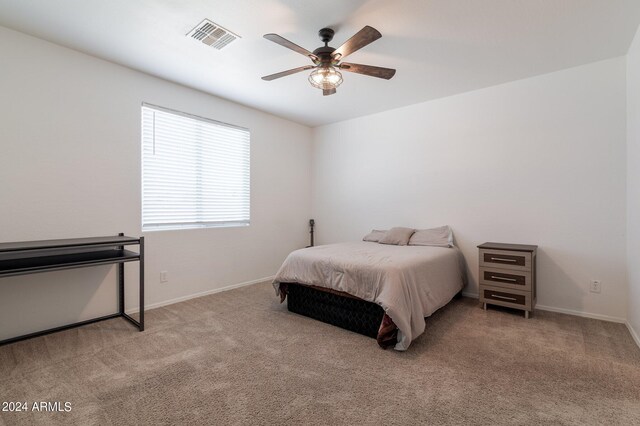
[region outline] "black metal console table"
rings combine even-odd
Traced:
[[[0,345],[7,344],[108,319],[123,317],[137,327],[140,331],[144,331],[144,237],[137,238],[125,236],[121,233],[117,236],[51,240],[4,243],[0,243],[0,277],[5,277],[110,264],[118,264],[118,312],[113,314],[15,337],[0,341]],[[124,270],[124,262],[139,261],[139,305],[139,322],[125,313]],[[139,245],[139,253],[124,249],[128,245]]]

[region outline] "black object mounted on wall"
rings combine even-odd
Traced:
[[[314,219],[310,219],[309,221],[310,233],[310,245],[306,247],[313,247],[314,245],[314,229],[315,223]]]

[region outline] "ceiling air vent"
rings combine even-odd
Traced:
[[[215,48],[219,50],[226,46],[238,38],[239,36],[205,18],[204,20],[186,35],[202,43]]]

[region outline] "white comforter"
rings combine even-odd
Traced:
[[[319,246],[295,251],[288,256],[275,277],[274,286],[279,295],[279,283],[295,282],[338,290],[380,305],[399,329],[396,350],[406,350],[414,339],[425,331],[425,318],[450,301],[464,286],[464,270],[462,256],[459,249],[427,246],[405,246],[385,245],[372,242],[352,242]]]

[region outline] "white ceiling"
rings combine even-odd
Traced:
[[[105,59],[312,126],[338,121],[626,54],[640,20],[640,0],[333,0],[311,1],[287,0],[0,0],[0,24]],[[308,71],[269,82],[261,81],[261,76],[308,64],[305,57],[261,38],[263,34],[274,32],[310,50],[322,45],[316,32],[327,25],[337,30],[332,47],[337,47],[365,25],[372,25],[384,35],[381,39],[348,57],[347,61],[398,69],[396,76],[390,81],[344,72],[344,82],[336,95],[325,97],[307,82]],[[204,18],[208,18],[243,37],[220,51],[199,44],[184,35]]]

